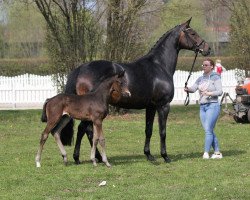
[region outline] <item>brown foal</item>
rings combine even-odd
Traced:
[[[102,128],[102,123],[108,113],[108,105],[111,98],[112,98],[113,102],[115,97],[117,101],[123,95],[130,96],[130,93],[127,87],[127,85],[123,84],[123,78],[125,71],[122,74],[116,75],[102,82],[97,88],[94,92],[91,92],[84,95],[59,94],[46,101],[44,108],[43,107],[46,116],[47,124],[41,136],[40,142],[40,146],[37,153],[35,160],[36,160],[36,166],[40,167],[42,149],[47,139],[50,132],[52,132],[57,143],[61,153],[63,157],[64,163],[67,164],[67,155],[64,147],[61,141],[60,136],[60,132],[66,123],[61,125],[61,127],[56,129],[56,133],[52,131],[56,126],[60,124],[60,120],[65,116],[70,116],[66,118],[69,120],[71,118],[82,120],[89,120],[93,122],[94,132],[93,145],[91,151],[91,160],[93,161],[93,165],[96,166],[96,162],[95,155],[97,144],[99,143],[102,149],[102,161],[109,167],[111,166],[107,159],[105,148],[105,141],[104,134]]]

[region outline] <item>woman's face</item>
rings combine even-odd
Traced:
[[[203,63],[202,67],[205,74],[208,74],[213,71],[214,66],[209,63],[211,62],[207,61],[203,61]]]

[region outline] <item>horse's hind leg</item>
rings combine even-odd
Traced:
[[[76,164],[80,164],[79,155],[80,157],[80,151],[81,143],[82,139],[85,134],[87,126],[88,126],[89,122],[85,121],[81,121],[78,127],[77,137],[74,150],[73,157],[75,161]]]
[[[148,160],[153,161],[156,159],[151,155],[150,148],[150,142],[152,134],[153,128],[153,124],[156,111],[155,107],[149,107],[147,108],[146,109],[146,125],[145,134],[146,136],[144,149],[144,153],[146,156]]]
[[[171,159],[168,157],[166,149],[166,126],[168,115],[170,110],[170,106],[169,104],[165,104],[167,105],[161,107],[157,109],[158,115],[159,129],[161,144],[161,155],[164,159],[166,163],[171,162]]]

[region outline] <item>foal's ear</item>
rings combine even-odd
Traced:
[[[124,76],[125,72],[125,70],[123,70],[118,74],[118,78],[120,78]]]

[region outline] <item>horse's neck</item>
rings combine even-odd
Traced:
[[[178,27],[165,34],[159,39],[155,45],[149,52],[145,57],[151,57],[151,59],[155,62],[160,64],[166,71],[172,75],[174,74],[176,67],[177,60],[179,51],[178,43],[179,39],[179,34]]]

